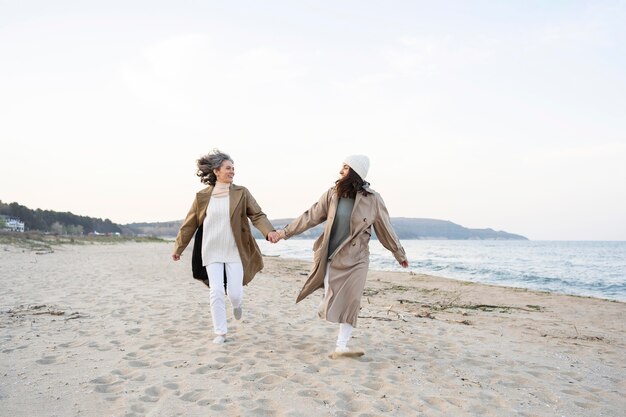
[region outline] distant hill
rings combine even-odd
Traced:
[[[23,221],[27,231],[32,230],[62,234],[78,235],[93,233],[119,233],[125,235],[168,237],[176,237],[183,220],[161,222],[150,222],[132,223],[123,225],[114,223],[110,220],[76,215],[69,212],[60,212],[39,209],[33,210],[16,203],[7,204],[0,201],[0,214],[16,217]],[[395,217],[390,220],[400,239],[406,240],[415,239],[488,240],[528,240],[526,237],[492,229],[469,229],[449,221],[432,219]],[[323,231],[324,223],[293,238],[302,238],[313,239],[318,237]],[[294,219],[284,218],[271,220],[273,225],[277,228],[282,228]],[[262,238],[261,234],[253,227],[253,235],[257,238]]]
[[[528,240],[526,237],[501,231],[496,231],[492,229],[472,229],[464,227],[449,221],[433,219],[393,217],[391,222],[400,239],[406,240],[415,239],[484,240]],[[161,237],[175,237],[182,224],[181,220],[156,223],[134,223],[122,226],[137,235],[149,235]],[[324,223],[293,238],[315,239],[323,232]],[[276,228],[282,228],[294,219],[288,218],[270,220]],[[262,238],[262,234],[252,227],[254,238]]]
[[[170,237],[175,237],[182,224],[182,219],[177,221],[157,222],[142,222],[126,224],[122,226],[125,232],[125,233],[143,236]]]

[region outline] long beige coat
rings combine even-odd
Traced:
[[[271,223],[249,191],[244,187],[232,184],[229,191],[230,221],[234,237],[243,266],[244,273],[243,284],[247,285],[263,267],[263,262],[260,250],[251,232],[248,219],[252,221],[253,225],[266,237],[271,231],[275,230]],[[206,215],[206,211],[214,186],[210,186],[198,192],[175,240],[175,253],[179,255],[183,253],[199,226],[203,224]]]
[[[329,286],[322,309],[323,316],[331,322],[356,324],[369,265],[369,243],[373,226],[378,239],[385,248],[391,251],[399,263],[407,260],[404,250],[391,225],[388,212],[380,195],[373,190],[367,189],[372,193],[365,196],[358,192],[350,220],[350,236],[337,248],[329,266]],[[318,289],[324,287],[324,279],[328,262],[328,249],[331,231],[336,212],[338,201],[335,189],[333,186],[308,210],[285,227],[286,238],[299,234],[327,220],[324,232],[313,244],[314,255],[312,271],[299,294],[296,302],[300,301]]]

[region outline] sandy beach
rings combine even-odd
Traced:
[[[623,416],[626,409],[626,305],[619,302],[476,284],[405,272],[370,272],[357,327],[350,347],[365,351],[363,358],[331,360],[328,356],[333,349],[338,326],[316,318],[321,292],[296,305],[294,301],[310,267],[308,262],[265,257],[265,268],[245,290],[244,319],[235,321],[229,308],[229,334],[226,344],[214,346],[207,287],[191,278],[189,248],[180,263],[170,261],[171,243],[62,245],[45,252],[7,245],[0,246],[0,416],[290,416]]]

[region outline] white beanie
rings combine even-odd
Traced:
[[[364,181],[367,175],[369,167],[369,158],[364,155],[351,155],[345,158],[344,163],[354,170]]]

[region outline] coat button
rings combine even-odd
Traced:
[[[355,246],[356,244],[356,243],[354,240],[352,243],[352,246]]]

